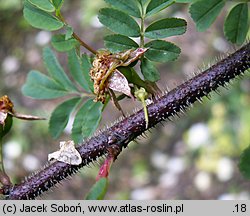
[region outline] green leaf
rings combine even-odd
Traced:
[[[73,30],[73,28],[71,26],[67,25],[66,28],[65,40],[67,40],[71,38],[72,38]]]
[[[114,53],[130,49],[137,48],[139,47],[137,43],[133,40],[126,36],[115,34],[117,35],[109,35],[104,37],[104,43],[105,47],[106,47],[113,53]]]
[[[152,62],[145,58],[143,58],[141,62],[141,63],[140,67],[143,75],[145,79],[149,81],[154,82],[158,81],[160,79],[160,75],[159,72],[155,66]]]
[[[233,43],[240,45],[244,42],[248,31],[248,7],[247,3],[239,3],[241,4],[237,4],[230,12],[225,21],[224,28],[224,32],[227,39],[228,40]]]
[[[77,40],[73,38],[71,38],[67,40],[65,38],[67,37],[63,34],[58,34],[60,35],[53,35],[51,42],[52,46],[58,51],[63,52],[68,51],[72,49],[77,45],[79,44]]]
[[[147,7],[146,12],[146,16],[148,16],[153,15],[166,8],[175,2],[175,0],[151,0]]]
[[[105,195],[107,191],[108,183],[108,178],[100,178],[92,187],[90,190],[90,191],[87,195],[85,199],[88,200],[103,200]]]
[[[139,18],[141,17],[140,12],[140,6],[138,2],[134,0],[104,0],[113,7],[126,13],[132,16]]]
[[[57,34],[52,36],[52,40],[51,41],[52,45],[57,51],[62,52],[68,51],[72,49],[77,45],[78,45],[78,41],[75,39],[71,37],[67,39],[66,40],[66,35],[64,34]]]
[[[239,165],[238,164],[241,174],[242,172],[242,174],[246,179],[250,179],[250,145],[249,147],[245,149],[241,155]]]
[[[53,12],[55,9],[53,5],[51,4],[50,0],[28,0],[31,4],[42,10],[49,12]]]
[[[28,23],[34,27],[41,29],[48,30],[50,31],[57,30],[63,27],[64,25],[64,23],[59,20],[54,16],[34,6],[27,1],[25,1],[24,4],[24,10],[23,8],[24,17]]]
[[[81,61],[76,52],[73,48],[72,50],[68,52],[68,66],[71,74],[75,81],[83,88],[88,92],[91,92],[91,88],[90,90],[88,83],[85,79],[81,65]]]
[[[185,20],[184,19],[174,18],[166,18],[155,22],[146,28],[145,33],[145,37],[147,37],[153,39],[159,39],[164,38],[175,35],[180,35],[185,33],[187,24]]]
[[[97,128],[101,119],[102,109],[103,105],[99,102],[94,102],[93,99],[90,99],[81,107],[76,115],[73,125],[72,132],[72,138],[76,144],[87,138],[93,134]]]
[[[2,145],[2,142],[1,141],[4,136],[11,130],[13,121],[13,116],[9,114],[8,113],[7,117],[4,122],[4,125],[0,124],[0,145]]]
[[[216,17],[217,17],[224,6],[225,4],[225,0],[215,0],[203,1],[204,0],[195,2],[190,6],[189,11],[191,15],[192,18],[196,24],[196,27],[198,31],[204,31],[208,28],[209,28],[211,24],[215,21]]]
[[[140,28],[136,21],[131,17],[125,13],[121,11],[115,9],[109,8],[104,8],[100,10],[99,13],[98,17],[100,22],[112,31],[126,36],[135,37],[139,37],[140,35]]]
[[[198,0],[175,0],[176,3],[191,3],[196,1]]]
[[[90,70],[92,67],[91,61],[88,55],[87,54],[83,54],[81,58],[81,64],[83,75],[88,84],[88,89],[92,90],[90,91],[93,92],[94,92],[93,83],[89,74]]]
[[[49,47],[45,47],[43,50],[43,59],[46,67],[48,71],[50,76],[60,85],[64,87],[63,88],[68,90],[71,91],[76,92],[77,90],[75,86],[73,84],[69,79],[62,68],[53,52]]]
[[[61,8],[64,1],[65,0],[52,0],[52,3],[57,10]]]
[[[132,83],[138,86],[145,87],[145,82],[140,77],[134,69],[133,67],[128,66],[126,67],[119,67],[119,71],[124,75],[129,82],[130,83]]]
[[[150,2],[148,1],[152,1],[150,0],[136,0],[143,5],[143,6],[148,4]]]
[[[38,71],[33,70],[28,73],[26,82],[22,88],[22,93],[27,96],[38,99],[51,99],[60,97],[64,96],[68,94],[67,90],[64,89],[60,86],[53,80],[51,79],[47,76],[43,74]]]
[[[141,9],[142,7],[145,12],[147,6],[151,0],[136,0],[140,3],[141,7]]]
[[[165,62],[172,61],[178,58],[179,54],[180,54],[181,50],[179,47],[172,43],[160,40],[155,40],[146,44],[145,47],[149,47],[149,49],[145,54],[145,55],[149,60],[159,62]]]
[[[55,108],[51,115],[49,123],[49,131],[53,138],[56,139],[59,137],[65,128],[68,122],[70,115],[78,104],[81,98],[79,97],[75,98],[73,98],[63,102]]]

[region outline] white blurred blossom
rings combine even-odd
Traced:
[[[230,180],[232,178],[234,170],[234,166],[233,161],[228,158],[224,157],[222,158],[218,161],[218,163],[216,173],[219,180],[223,182]]]
[[[165,188],[175,187],[177,184],[179,179],[177,175],[178,174],[176,174],[172,172],[168,172],[164,173],[164,174],[160,176],[159,181],[160,186],[164,187]]]
[[[44,45],[48,44],[51,38],[51,32],[45,31],[42,31],[38,32],[38,33],[35,38],[35,43],[40,46],[44,46]]]
[[[188,134],[187,143],[192,149],[196,149],[209,143],[210,136],[210,132],[208,126],[202,123],[198,123],[196,124],[195,124],[189,129]]]
[[[18,59],[16,57],[12,56],[8,56],[3,60],[2,67],[3,71],[7,74],[13,73],[17,71],[20,67],[20,63]]]
[[[171,157],[168,161],[166,165],[166,168],[171,172],[177,174],[179,174],[184,171],[186,166],[185,165],[184,159],[180,157]]]
[[[22,151],[21,143],[18,142],[14,140],[13,140],[11,141],[10,141],[4,144],[3,147],[4,156],[9,159],[13,159],[17,158],[21,155]]]
[[[100,28],[103,27],[102,22],[101,24],[97,16],[94,16],[91,21],[91,26],[96,28]]]
[[[207,190],[211,187],[212,180],[210,174],[206,172],[202,171],[200,172],[195,176],[194,180],[194,184],[197,189],[201,192],[203,192]]]
[[[155,167],[159,169],[164,169],[166,166],[168,159],[167,155],[159,151],[154,151],[152,155],[151,156],[151,162],[153,165]]]
[[[227,52],[229,47],[227,42],[226,41],[226,40],[221,37],[216,37],[213,41],[213,47],[217,50],[224,53],[225,52]]]
[[[24,168],[28,171],[33,171],[37,170],[40,166],[40,162],[39,161],[35,156],[29,154],[25,156],[22,163]]]
[[[136,189],[131,192],[131,199],[134,200],[148,200],[155,199],[155,192],[154,188],[150,187],[146,187],[144,188],[140,188]]]
[[[229,193],[221,194],[218,198],[218,200],[249,200],[250,198],[250,194],[246,192],[243,192],[239,193],[236,194],[234,193]]]

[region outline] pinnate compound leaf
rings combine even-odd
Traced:
[[[31,4],[26,0],[24,3],[24,7],[23,11],[24,17],[29,24],[39,29],[49,30],[50,31],[57,30],[63,27],[64,25],[64,23],[59,20],[54,16],[49,13],[38,8]]]
[[[94,92],[93,83],[93,82],[90,77],[89,72],[92,66],[90,58],[87,54],[83,54],[81,58],[81,65],[84,79],[85,79],[88,85],[88,89],[92,92]]]
[[[227,39],[231,42],[240,45],[244,42],[248,31],[248,7],[247,3],[239,3],[241,4],[237,4],[230,12],[226,19],[224,26],[224,32]]]
[[[221,11],[225,4],[225,0],[213,0],[205,1],[201,0],[203,1],[199,1],[192,3],[189,9],[189,13],[190,12],[192,18],[196,24],[196,27],[198,31],[204,31],[208,28],[209,28]]]
[[[81,65],[81,61],[76,53],[77,52],[73,49],[68,52],[68,66],[71,74],[75,81],[84,89],[88,92],[92,92],[91,91],[87,82],[85,79]]]
[[[28,0],[29,2],[38,8],[45,11],[49,12],[53,12],[55,9],[53,5],[51,4],[50,0]]]
[[[155,40],[146,44],[145,47],[149,47],[149,49],[145,54],[145,55],[149,60],[159,62],[165,62],[172,61],[176,59],[177,59],[181,52],[181,50],[179,47],[172,43],[160,40]]]
[[[104,37],[104,41],[105,47],[106,47],[113,53],[119,52],[130,49],[137,48],[139,47],[137,43],[133,40],[126,36],[121,35],[117,34],[113,35],[109,35]]]
[[[121,11],[115,9],[109,8],[104,8],[100,10],[99,13],[98,17],[100,22],[112,31],[126,36],[135,37],[139,37],[140,35],[140,28],[136,21],[131,17],[125,13]]]
[[[249,147],[245,149],[241,155],[239,165],[238,164],[241,174],[242,172],[242,174],[246,179],[250,179],[250,145]]]
[[[191,3],[196,1],[198,0],[175,0],[176,3]]]
[[[67,90],[64,89],[53,80],[51,79],[47,76],[43,74],[38,71],[32,70],[28,74],[26,82],[22,88],[22,93],[27,96],[29,96],[36,99],[51,99],[60,97],[64,96],[68,94]]]
[[[79,44],[77,40],[73,38],[66,39],[66,36],[64,34],[60,34],[58,35],[53,35],[51,42],[52,45],[57,51],[62,52],[68,51],[72,49],[77,45]]]
[[[60,9],[64,1],[65,0],[51,0],[52,3],[57,10]]]
[[[78,98],[73,98],[63,102],[55,108],[51,115],[49,123],[49,131],[53,138],[56,139],[59,137],[65,128],[68,122],[70,115],[78,104],[80,100],[80,97],[76,97]]]
[[[90,190],[90,191],[87,195],[85,199],[88,200],[103,200],[105,195],[107,191],[108,185],[108,178],[100,178],[92,187]]]
[[[71,81],[70,81],[65,72],[59,63],[55,55],[51,49],[49,47],[45,47],[43,50],[43,59],[46,67],[50,76],[60,85],[64,88],[70,91],[76,92],[77,90],[76,88]]]
[[[171,36],[184,34],[186,31],[187,22],[183,19],[175,18],[164,18],[166,19],[159,20],[153,23],[145,29],[145,37],[147,37],[153,39],[158,39],[165,38]]]
[[[146,4],[150,3],[148,2],[152,0],[137,0],[141,5],[146,6],[148,5]]]
[[[119,71],[125,76],[129,83],[132,83],[138,86],[146,87],[145,86],[145,81],[140,78],[140,77],[134,69],[134,68],[129,66],[127,67],[119,67]]]
[[[175,0],[151,0],[148,5],[146,11],[146,16],[148,16],[153,15],[166,8],[175,2]]]
[[[76,144],[87,138],[93,134],[97,128],[101,119],[102,109],[103,105],[99,102],[94,102],[93,99],[89,99],[88,101],[84,103],[82,107],[80,108],[75,117],[72,130],[72,138]]]
[[[105,0],[105,2],[106,2],[111,5],[111,6],[128,14],[135,17],[140,18],[140,6],[138,2],[139,1],[133,0]]]
[[[65,40],[67,40],[71,38],[72,38],[72,34],[74,33],[73,30],[72,26],[67,25],[66,28]]]
[[[140,65],[142,73],[145,79],[149,81],[154,82],[158,81],[160,79],[160,75],[159,72],[152,62],[145,58],[143,58],[141,62],[141,65]]]

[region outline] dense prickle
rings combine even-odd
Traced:
[[[48,190],[64,179],[74,174],[82,167],[94,161],[98,158],[107,153],[107,147],[104,141],[104,136],[100,139],[96,139],[94,138],[89,142],[88,147],[83,149],[81,145],[77,148],[75,148],[79,151],[82,158],[82,164],[78,165],[72,165],[58,161],[56,161],[51,164],[45,166],[39,173],[32,175],[20,184],[12,187],[3,187],[3,194],[5,194],[7,199],[21,200],[34,199],[39,196],[44,192]]]
[[[245,71],[250,68],[250,43],[249,43],[233,54],[224,59],[211,67],[202,73],[199,74],[171,91],[167,94],[158,99],[155,103],[148,107],[149,119],[150,126],[153,126],[159,122],[174,115],[189,108],[195,101],[200,100],[205,96],[209,96],[207,95],[221,86],[225,86],[228,82],[241,74]]]
[[[111,127],[94,136],[77,148],[83,160],[82,164],[78,166],[74,166],[59,162],[55,162],[22,183],[13,187],[4,189],[4,194],[10,199],[33,199],[59,182],[74,173],[83,166],[110,152],[110,150],[121,149],[126,147],[128,143],[146,131],[145,124],[144,111],[141,110],[125,118]],[[224,86],[231,80],[245,71],[250,68],[250,43],[205,71],[184,83],[156,100],[156,101],[148,106],[149,128],[154,126],[158,123],[188,108],[196,101],[207,95],[212,91],[216,89],[220,86]],[[116,155],[120,151],[115,151]]]

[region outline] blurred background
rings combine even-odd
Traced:
[[[250,199],[250,182],[244,179],[240,173],[237,166],[242,150],[250,144],[250,77],[247,73],[242,79],[238,79],[230,83],[229,90],[220,88],[219,94],[213,93],[210,100],[205,98],[202,104],[196,103],[193,108],[179,118],[173,118],[171,122],[168,121],[152,130],[135,142],[131,142],[111,168],[109,188],[105,199]],[[52,111],[62,100],[36,100],[23,96],[20,89],[25,82],[28,73],[32,68],[47,73],[42,62],[42,47],[50,46],[51,33],[35,29],[27,24],[22,15],[22,0],[0,0],[0,96],[7,94],[14,104],[17,111],[23,113],[41,116],[49,118]],[[187,31],[183,36],[167,38],[183,49],[178,61],[158,65],[161,72],[161,79],[158,83],[161,89],[174,88],[197,72],[202,70],[236,48],[227,43],[223,34],[223,22],[231,6],[229,2],[216,21],[208,31],[202,33],[198,33],[189,15],[187,5],[179,4],[161,12],[154,19],[170,16],[180,17],[186,19],[188,24]],[[64,135],[57,140],[53,140],[48,132],[48,121],[31,122],[14,119],[13,129],[4,139],[4,161],[6,170],[13,182],[18,183],[46,164],[48,154],[59,149],[59,141],[70,139],[70,124],[66,129]],[[86,42],[96,49],[104,47],[102,37],[110,32],[102,27],[97,18],[98,9],[105,6],[104,0],[79,0],[77,1],[65,1],[63,8],[63,13],[68,23],[72,25],[79,36]],[[51,192],[45,193],[40,199],[83,199],[94,182],[100,166],[95,163],[84,168],[76,175],[65,181]],[[120,113],[110,104],[104,112],[100,128],[107,126],[119,118]],[[141,104],[124,101],[121,106],[129,114]],[[61,63],[67,72],[66,54],[57,53]]]

